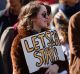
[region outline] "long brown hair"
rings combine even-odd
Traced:
[[[24,30],[29,30],[33,28],[33,23],[31,19],[37,16],[38,13],[41,7],[41,5],[43,5],[45,4],[40,1],[32,1],[30,2],[23,7],[19,16],[19,26],[22,26],[26,29]]]

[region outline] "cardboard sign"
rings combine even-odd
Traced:
[[[62,50],[58,35],[55,29],[54,31],[48,30],[50,31],[47,31],[34,35],[21,39],[21,42],[23,49],[26,61],[29,69],[30,73],[37,71],[39,68],[44,67],[48,67],[52,64],[50,63],[53,62],[57,60],[65,60],[63,51]]]

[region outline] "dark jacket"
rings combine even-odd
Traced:
[[[7,4],[7,0],[0,0],[0,11],[5,9]]]
[[[74,6],[70,6],[66,4],[61,4],[59,5],[59,9],[63,11],[63,12],[67,17],[68,19],[74,14],[79,11],[80,11],[80,2],[76,3]]]
[[[80,10],[79,12],[72,16],[70,20],[69,25],[68,35],[69,39],[70,51],[70,74],[80,74]]]
[[[18,30],[19,33],[18,34],[15,38],[12,44],[11,51],[11,56],[12,60],[13,70],[14,74],[30,74],[28,68],[25,58],[22,47],[20,41],[22,38],[29,36],[35,33],[32,32],[34,31],[27,31],[23,28],[22,30],[22,28]],[[54,63],[57,63],[59,65],[60,69],[60,71],[64,70],[62,69],[67,70],[68,66],[68,63],[66,61],[62,62],[60,61],[58,61]],[[31,74],[44,74],[47,69],[48,68],[42,68],[37,71]]]
[[[10,9],[7,9],[1,17],[0,15],[0,38],[3,32],[7,27],[12,26],[17,22],[18,15],[13,15],[15,14],[11,12]]]
[[[0,46],[1,50],[0,48],[1,52],[2,58],[4,66],[5,74],[12,74],[12,66],[10,53],[11,49],[12,42],[14,38],[17,34],[17,22],[13,27],[9,27],[5,29],[1,37],[0,44]]]
[[[1,53],[0,51],[0,74],[4,74],[4,70],[2,58]]]

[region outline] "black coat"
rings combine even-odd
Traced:
[[[10,12],[10,9],[7,9],[4,13],[0,18],[0,38],[3,32],[7,27],[12,26],[17,22],[17,19],[18,15],[14,15],[14,13]]]

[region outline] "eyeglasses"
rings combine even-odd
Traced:
[[[42,13],[42,15],[45,19],[48,15],[47,13]]]

